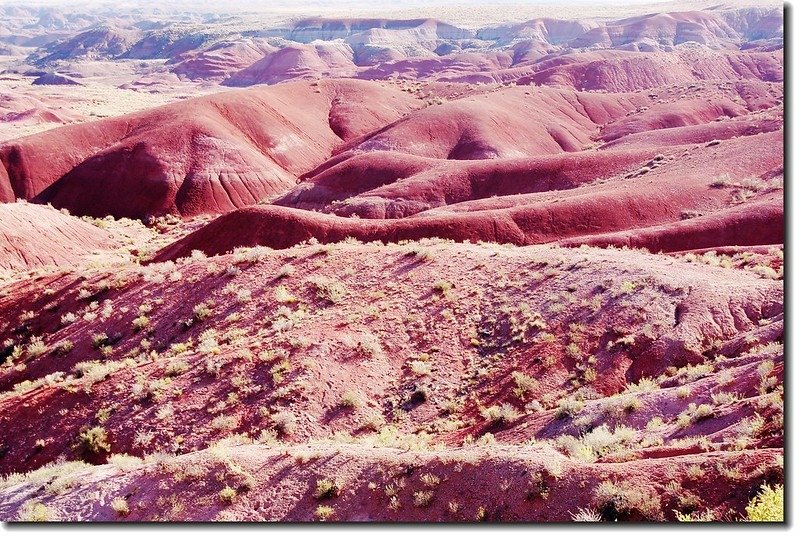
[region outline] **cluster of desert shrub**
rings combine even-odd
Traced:
[[[595,318],[606,307],[622,315],[639,312],[663,285],[652,278],[630,276],[620,280],[604,279],[587,293],[570,283],[570,273],[587,267],[586,259],[564,259],[533,261],[513,275],[495,278],[488,290],[497,300],[466,321],[458,303],[470,295],[458,281],[436,277],[428,281],[404,317],[408,334],[450,327],[467,350],[468,365],[462,381],[475,393],[503,377],[501,388],[484,402],[476,395],[455,394],[443,383],[439,348],[413,349],[400,366],[399,396],[389,403],[368,390],[343,386],[334,404],[346,419],[323,442],[420,451],[437,450],[454,439],[468,449],[505,444],[506,433],[534,418],[551,420],[553,436],[526,439],[527,444],[553,448],[576,463],[632,460],[639,450],[657,446],[697,447],[702,451],[739,451],[753,447],[782,427],[781,343],[754,344],[746,352],[757,359],[757,394],[734,392],[725,357],[712,355],[704,362],[669,368],[655,378],[642,378],[611,395],[594,389],[600,370],[614,354],[628,353],[666,333],[666,325],[613,326],[600,333]],[[249,441],[272,446],[296,442],[302,415],[291,406],[307,395],[314,361],[302,358],[315,344],[302,332],[330,311],[342,311],[348,323],[368,325],[370,320],[384,313],[379,300],[403,289],[394,283],[369,291],[352,273],[329,271],[326,276],[303,276],[306,263],[318,268],[334,263],[343,246],[310,244],[279,254],[264,248],[239,249],[225,257],[206,259],[199,252],[187,260],[143,266],[128,274],[104,274],[85,280],[73,292],[81,309],[60,313],[54,331],[8,343],[7,367],[24,369],[25,362],[49,359],[72,352],[62,334],[80,334],[91,339],[91,353],[67,370],[21,382],[0,397],[16,397],[41,387],[92,393],[94,386],[122,372],[148,371],[134,374],[125,387],[132,401],[150,409],[161,430],[136,430],[134,446],[146,452],[181,446],[181,436],[165,426],[183,421],[185,410],[175,403],[193,382],[210,382],[224,387],[225,396],[207,401],[208,436],[192,447],[241,431],[244,409],[253,405],[260,422],[249,433]],[[180,304],[178,329],[164,320],[162,299],[145,296],[137,306],[118,307],[112,296],[131,285],[189,286],[209,275],[222,280],[214,294]],[[98,414],[74,438],[87,458],[115,456],[114,424]],[[365,361],[392,358],[385,335],[363,330],[357,339],[336,349]],[[693,427],[725,415],[731,406],[746,408],[749,416],[728,429],[727,437],[711,439],[691,435]],[[398,245],[395,255],[414,266],[437,265],[440,256],[436,241]],[[602,492],[611,511],[624,516],[624,502],[643,505],[639,515],[649,516],[647,496],[630,498],[606,485]],[[242,274],[254,267],[261,271],[274,256],[281,258],[270,266],[270,285],[253,288]],[[410,430],[408,414],[416,408],[435,409],[429,424]],[[540,370],[532,370],[513,353],[532,348],[539,352]],[[564,390],[553,390],[544,381],[548,371],[565,369]],[[218,491],[220,502],[233,504],[242,491],[228,484]],[[667,411],[655,412],[658,395],[665,392],[677,402]],[[121,336],[100,326],[121,317],[126,330]],[[421,508],[433,501],[434,493],[425,488],[412,503]],[[333,507],[322,503],[317,519],[335,519]],[[712,264],[720,257],[706,254],[688,261]],[[359,309],[358,300],[366,296],[379,305]],[[242,324],[256,311],[263,316],[255,326]],[[258,310],[263,301],[275,302],[264,314]],[[21,312],[20,320],[31,320],[32,312]],[[170,345],[156,345],[168,335]],[[700,516],[686,509],[680,516]],[[535,289],[547,289],[541,299]]]

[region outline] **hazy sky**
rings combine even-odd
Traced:
[[[381,5],[387,8],[430,7],[437,5],[455,6],[512,5],[577,5],[582,4],[625,5],[634,4],[639,5],[665,3],[671,0],[425,0],[310,0],[299,2],[295,0],[271,0],[266,2],[259,0],[226,0],[222,2],[215,0],[172,0],[168,2],[161,0],[0,0],[0,5],[38,6],[45,5],[57,5],[75,7],[90,5],[119,5],[128,8],[139,6],[158,6],[164,8],[172,7],[189,8],[193,6],[202,10],[210,9],[221,10],[241,9],[264,10],[277,7],[302,9],[307,8],[329,8],[340,7],[344,5],[380,7]]]
[[[136,9],[141,16],[149,13],[179,15],[214,14],[252,14],[260,20],[265,17],[273,22],[303,16],[343,17],[436,18],[464,26],[526,20],[547,16],[567,19],[584,18],[615,18],[655,12],[686,11],[722,6],[728,8],[747,6],[760,6],[777,7],[783,4],[778,0],[521,0],[217,0],[0,0],[0,5],[37,6],[58,6],[69,12],[84,12],[95,9],[107,16],[129,14]]]

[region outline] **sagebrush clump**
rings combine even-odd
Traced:
[[[758,495],[752,499],[746,507],[747,520],[753,522],[784,522],[784,485],[779,485],[773,488],[764,484],[761,489]]]

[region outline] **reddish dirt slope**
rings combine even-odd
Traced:
[[[200,51],[191,51],[180,55],[167,62],[177,64],[170,68],[177,75],[191,79],[216,80],[220,81],[260,60],[264,55],[277,50],[265,40],[256,39],[218,43]]]
[[[784,485],[784,136],[782,10],[713,9],[701,12],[652,14],[627,19],[565,22],[547,19],[468,30],[433,20],[307,19],[290,28],[263,28],[220,42],[235,20],[216,18],[205,32],[144,29],[134,45],[101,30],[61,44],[87,46],[66,57],[178,57],[154,72],[138,61],[130,88],[154,92],[227,80],[228,85],[277,84],[210,95],[143,112],[61,129],[0,145],[0,202],[24,198],[87,214],[137,217],[75,218],[52,207],[21,202],[0,206],[0,520],[483,521],[738,521],[763,486]]]
[[[14,518],[25,501],[47,504],[56,517],[114,519],[107,497],[126,496],[132,520],[228,517],[309,520],[320,504],[333,507],[332,519],[453,520],[482,517],[493,520],[567,520],[581,508],[593,508],[606,519],[673,519],[676,511],[738,517],[761,483],[782,482],[782,283],[761,276],[761,267],[727,268],[633,251],[455,244],[429,241],[421,244],[304,246],[283,251],[241,250],[230,256],[90,273],[87,280],[64,272],[8,286],[0,300],[0,335],[11,363],[0,372],[0,427],[15,433],[3,437],[0,473],[29,471],[61,458],[102,463],[112,454],[151,455],[147,463],[118,459],[89,471],[66,467],[9,479],[0,498],[0,519]],[[340,493],[314,495],[318,480],[339,478]],[[227,485],[238,493],[229,505],[218,494]],[[84,483],[107,499],[88,501]],[[21,309],[41,312],[35,318],[15,319]],[[196,451],[224,439],[227,444],[189,455],[171,456]],[[152,485],[165,480],[172,485],[162,491]],[[234,447],[255,440],[267,445]]]
[[[29,198],[67,208],[78,214],[141,217],[172,212],[187,215],[228,211],[283,191],[295,182],[295,177],[322,162],[346,139],[371,132],[421,105],[419,101],[401,92],[365,82],[333,80],[312,84],[301,82],[274,87],[224,93],[173,104],[135,114],[68,127],[17,140],[0,146],[0,159],[9,179],[2,191],[14,190],[16,197]]]
[[[293,84],[219,94],[128,116],[91,123],[17,140],[0,147],[0,159],[8,176],[0,187],[6,200],[22,197],[65,207],[78,214],[144,217],[174,212],[185,216],[224,212],[269,198],[283,204],[372,218],[407,216],[434,207],[481,197],[561,188],[582,183],[589,173],[566,174],[565,180],[552,175],[553,170],[591,163],[595,179],[625,172],[634,160],[657,155],[654,150],[642,150],[637,158],[599,155],[584,151],[604,141],[629,146],[643,138],[648,146],[702,141],[717,133],[721,138],[776,130],[781,120],[781,91],[777,85],[759,82],[715,83],[669,86],[650,92],[607,94],[552,89],[488,86],[478,92],[465,85],[430,84],[425,92],[399,85],[418,99],[390,88],[388,84],[343,80]],[[516,158],[563,153],[582,153],[579,157],[529,164]],[[388,151],[435,159],[440,162],[386,157]],[[501,160],[496,172],[474,160]],[[299,175],[306,182],[284,196]],[[484,184],[476,194],[461,185]],[[537,180],[548,174],[548,188]],[[350,186],[334,191],[342,181]]]
[[[372,151],[365,153],[341,154],[324,165],[339,160],[336,164],[309,178],[272,203],[310,210],[319,210],[343,216],[357,215],[362,218],[402,218],[436,207],[476,199],[525,193],[563,190],[636,169],[657,154],[655,150],[647,148],[642,150],[595,152],[581,152],[512,159],[458,160],[436,160],[409,156],[387,151]]]
[[[725,520],[739,520],[742,505],[759,491],[759,483],[773,483],[779,480],[782,450],[770,449],[702,455],[684,455],[616,464],[594,465],[572,460],[544,446],[493,446],[412,452],[402,448],[365,448],[355,445],[270,446],[233,444],[175,457],[154,457],[145,461],[121,458],[117,465],[56,467],[40,472],[31,482],[4,490],[5,498],[0,504],[0,516],[11,519],[29,503],[45,505],[52,519],[71,521],[219,521],[242,522],[282,521],[417,522],[567,522],[586,508],[607,520],[657,521],[671,509],[687,511],[696,506],[716,505],[711,513],[724,513]],[[58,487],[70,482],[82,483],[81,489],[97,490],[96,496],[71,491],[37,496],[33,489],[49,482]],[[318,483],[338,480],[335,494],[316,500]],[[709,491],[700,479],[683,477],[696,471],[718,485]],[[112,506],[117,498],[127,498],[127,515],[116,512]],[[226,486],[237,493],[230,502],[218,498]],[[152,483],[157,482],[175,492],[166,496]],[[54,482],[50,475],[59,472],[62,478]]]
[[[467,97],[427,108],[411,115],[351,148],[353,153],[380,150],[391,150],[431,158],[465,160],[518,157],[554,153],[579,151],[591,142],[598,126],[622,117],[645,102],[645,96],[586,94],[542,88],[516,88],[499,89],[482,95]]]
[[[49,265],[70,266],[93,251],[102,248],[110,248],[116,245],[111,235],[102,229],[71,216],[63,214],[50,208],[24,203],[0,203],[0,269],[27,269]]]
[[[270,52],[257,61],[232,75],[224,81],[223,85],[234,87],[243,87],[259,84],[273,84],[295,78],[304,78],[347,77],[355,74],[356,68],[352,61],[352,51],[346,44],[327,44],[309,45],[293,44]]]
[[[614,92],[634,91],[673,84],[683,84],[706,80],[755,80],[778,82],[783,80],[783,59],[782,50],[767,52],[725,52],[693,48],[669,53],[644,53],[609,50],[605,51],[577,53],[557,57],[536,64],[534,74],[520,77],[517,83],[553,86],[565,86],[580,90],[602,90]]]
[[[697,146],[675,149],[665,155],[658,155],[636,170],[588,184],[564,183],[552,191],[491,197],[496,190],[482,191],[469,182],[450,182],[444,179],[422,183],[411,180],[397,180],[395,188],[379,187],[374,191],[388,198],[360,196],[362,205],[350,205],[365,213],[382,217],[416,212],[413,217],[396,220],[337,217],[298,209],[267,206],[246,209],[225,215],[160,252],[159,259],[172,259],[190,254],[195,249],[211,254],[225,253],[236,247],[262,245],[280,249],[313,238],[323,242],[337,242],[349,236],[368,241],[377,240],[390,241],[436,237],[457,240],[506,242],[519,245],[543,243],[576,237],[589,243],[590,236],[622,231],[628,232],[624,241],[659,252],[734,245],[781,243],[784,234],[782,219],[782,131],[778,131]],[[500,168],[492,164],[493,174],[485,177],[501,180]],[[644,228],[676,225],[657,234]],[[456,187],[463,189],[462,198],[474,197],[471,201],[459,201]],[[688,225],[680,222],[698,216],[704,217]],[[447,205],[450,192],[454,198],[453,205]],[[695,230],[685,235],[680,234],[687,229]]]
[[[594,246],[627,246],[635,248],[646,248],[652,251],[678,251],[731,245],[736,246],[778,244],[784,242],[784,205],[782,192],[763,199],[706,214],[686,213],[688,219],[673,224],[644,227],[628,231],[579,237],[561,241],[561,244],[576,246],[587,244]]]
[[[431,80],[466,82],[498,82],[498,77],[492,77],[492,73],[503,72],[513,64],[513,56],[507,51],[482,53],[468,52],[456,53],[439,57],[408,58],[384,63],[360,71],[357,76],[366,79],[383,79],[394,77],[416,80],[433,79]]]
[[[58,124],[64,124],[86,120],[84,116],[76,111],[65,108],[63,100],[56,96],[46,96],[42,95],[34,97],[16,89],[4,88],[3,93],[0,97],[0,142],[18,137],[20,133],[39,125]],[[5,199],[1,194],[0,199]]]
[[[714,83],[662,88],[655,92],[609,95],[540,89],[505,88],[474,95],[416,112],[362,141],[358,141],[303,177],[303,182],[287,194],[272,201],[277,204],[367,218],[400,218],[434,207],[494,196],[571,188],[591,179],[601,179],[628,173],[658,155],[685,151],[684,145],[774,131],[782,127],[781,88],[768,84],[751,82],[734,84]],[[604,151],[612,147],[622,147],[636,151]],[[426,158],[411,158],[396,154],[406,152]],[[755,175],[766,171],[753,162]],[[599,152],[590,150],[608,139]],[[534,159],[522,159],[518,156],[538,156]],[[498,124],[497,116],[506,119]]]

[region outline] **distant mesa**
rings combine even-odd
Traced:
[[[173,65],[170,70],[177,75],[192,80],[223,80],[238,72],[249,67],[277,49],[265,39],[253,38],[255,39],[234,40],[219,42],[205,49],[189,51],[178,55],[169,60],[166,64]]]
[[[37,65],[46,65],[61,60],[81,59],[92,60],[109,59],[116,58],[124,54],[143,35],[139,29],[131,27],[107,24],[89,29],[63,41],[58,41],[46,45],[34,54],[32,58]]]
[[[37,85],[84,85],[78,80],[70,76],[53,72],[51,73],[46,73],[39,76],[32,81],[32,84]]]
[[[356,68],[352,61],[352,50],[345,44],[326,44],[312,45],[290,45],[269,53],[256,62],[242,70],[237,72],[224,81],[223,85],[236,87],[249,86],[257,84],[273,84],[295,78],[348,77],[356,74]]]

